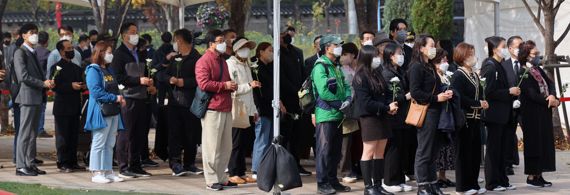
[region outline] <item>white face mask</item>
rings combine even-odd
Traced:
[[[396,56],[397,58],[396,64],[401,67],[404,63],[405,60],[404,55],[400,55],[402,54]]]
[[[501,51],[502,58],[505,59],[509,58],[510,56],[510,54],[507,48],[503,48]]]
[[[335,48],[334,47],[333,54],[335,57],[338,57],[342,55],[342,47],[338,46]]]
[[[372,64],[371,65],[373,69],[375,69],[379,67],[382,63],[382,59],[379,57],[374,57],[372,61]]]
[[[240,49],[236,52],[237,56],[243,59],[247,59],[250,55],[251,50],[248,48],[242,48]]]
[[[28,41],[33,45],[39,44],[38,43],[39,39],[38,34],[33,34],[28,37]]]
[[[174,42],[173,46],[173,50],[176,52],[178,52],[179,51],[177,42]]]
[[[136,34],[134,35],[129,35],[129,39],[128,42],[132,45],[136,46],[137,45],[139,40],[139,36]]]
[[[217,44],[216,47],[216,51],[218,51],[220,53],[225,53],[227,48],[226,47],[226,43],[224,42],[220,44]]]
[[[113,59],[113,54],[107,54],[109,53],[105,54],[104,59],[106,63],[111,63]]]
[[[518,49],[514,49],[514,56],[517,57],[518,57],[519,51],[521,51],[517,48]]]
[[[414,43],[404,43],[411,48],[415,47],[414,46]]]
[[[373,46],[373,44],[372,40],[370,40],[363,42],[364,47],[365,46],[368,45]]]
[[[449,67],[449,64],[446,62],[444,62],[439,65],[439,69],[444,73],[446,73]]]
[[[61,40],[59,41],[63,40],[72,41],[72,37],[68,35],[65,35],[59,39]]]
[[[429,47],[428,53],[428,57],[430,60],[436,57],[436,53],[437,51],[435,47],[431,47],[430,49]]]

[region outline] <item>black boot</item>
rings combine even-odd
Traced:
[[[427,186],[429,185],[420,185],[419,184],[418,189],[417,195],[430,195],[431,189]]]
[[[430,191],[434,194],[439,195],[450,195],[448,194],[443,193],[439,187],[435,184],[430,184],[430,188],[433,189]]]
[[[377,191],[377,190],[373,184],[372,180],[373,166],[373,161],[371,160],[367,160],[369,161],[360,161],[360,165],[365,186],[364,193],[364,195],[381,195],[381,193]]]
[[[393,195],[393,193],[389,192],[382,187],[382,181],[384,174],[384,159],[374,159],[373,161],[374,163],[373,176],[372,178],[374,187],[375,187],[380,194],[387,195]]]

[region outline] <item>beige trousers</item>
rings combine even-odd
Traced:
[[[215,183],[220,183],[222,184],[228,181],[225,170],[227,168],[231,153],[232,147],[232,117],[231,112],[221,112],[209,110],[205,113],[205,117],[201,119],[202,129],[202,156],[205,180],[207,185],[211,185]]]

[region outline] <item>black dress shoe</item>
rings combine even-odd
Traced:
[[[69,167],[70,168],[74,170],[85,170],[86,168],[77,164],[75,164]]]
[[[41,170],[36,167],[38,166],[31,166],[30,169],[34,171],[39,175],[45,175],[46,173],[46,171]]]
[[[442,195],[450,195],[448,194],[443,193],[439,187],[437,185],[431,184],[432,185],[428,185],[430,186],[432,190],[431,189],[431,194]]]
[[[430,195],[431,189],[427,187],[429,186],[427,185],[419,185],[418,188],[417,195]]]
[[[515,175],[513,168],[514,167],[506,167],[505,172],[506,170],[506,174],[510,176]]]
[[[60,172],[65,173],[69,173],[73,172],[73,169],[69,167],[63,166],[58,168]]]
[[[539,176],[539,180],[544,184],[544,187],[551,187],[552,186],[552,182],[547,181],[541,176]]]
[[[326,194],[324,195],[335,194],[336,192],[336,190],[329,184],[318,184],[317,189],[318,194]]]
[[[28,168],[20,168],[16,169],[16,175],[19,176],[35,176],[39,175],[33,170]]]
[[[43,165],[44,161],[43,160],[35,159],[31,161],[33,162],[31,163],[38,165]]]
[[[348,186],[343,185],[339,183],[334,183],[330,185],[336,190],[334,191],[341,192],[350,192],[351,190],[352,189]]]
[[[158,167],[159,165],[159,163],[155,162],[150,159],[146,159],[141,161],[141,166],[144,167]]]
[[[312,175],[312,172],[306,170],[302,167],[299,167],[299,172],[300,176],[308,176]]]

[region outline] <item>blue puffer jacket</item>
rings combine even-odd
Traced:
[[[86,69],[86,81],[89,92],[89,100],[87,110],[87,115],[86,122],[84,128],[87,131],[92,131],[101,129],[107,127],[107,124],[101,112],[101,110],[97,103],[98,102],[106,103],[111,102],[115,102],[117,99],[117,95],[105,91],[103,77],[103,73],[99,65],[95,64],[90,64]],[[124,130],[124,127],[121,115],[118,116],[120,117],[119,124],[119,130]]]

